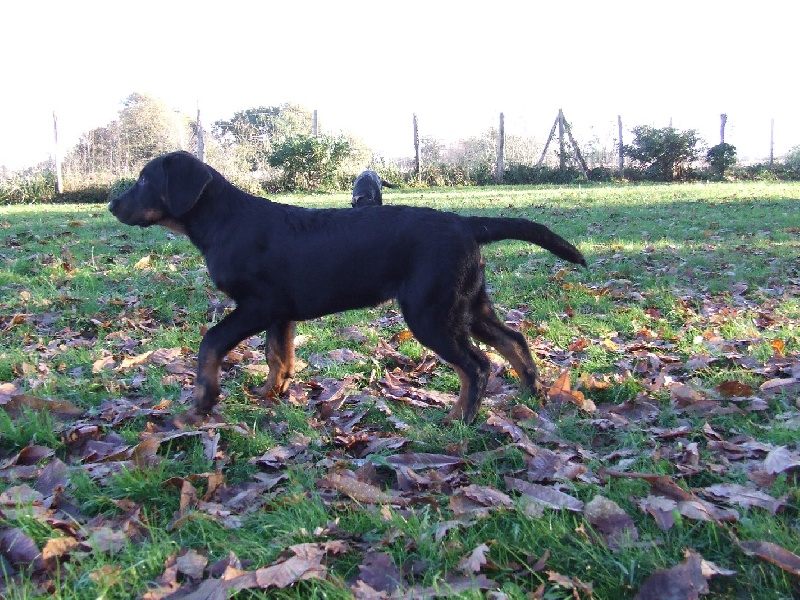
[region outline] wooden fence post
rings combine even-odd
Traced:
[[[619,142],[618,146],[619,156],[619,174],[620,178],[624,177],[624,156],[623,133],[621,115],[618,115],[618,128]]]
[[[204,162],[204,133],[202,125],[200,110],[198,106],[197,113],[197,157],[200,161]]]
[[[559,154],[560,160],[559,165],[559,169],[562,173],[565,169],[565,153],[564,130],[564,119],[562,109],[559,109],[557,120],[558,121],[559,139]]]
[[[54,138],[54,157],[56,181],[56,193],[59,194],[63,193],[63,183],[61,165],[61,158],[59,153],[58,138],[57,116],[54,110],[53,112]]]
[[[772,118],[770,128],[770,144],[769,161],[769,165],[771,169],[773,167],[774,151],[774,118]]]
[[[415,151],[415,167],[417,179],[419,181],[421,181],[421,169],[420,150],[419,143],[418,126],[418,122],[416,114],[413,114],[413,136]]]
[[[501,111],[500,115],[498,137],[497,164],[495,177],[496,183],[500,184],[503,180],[504,170],[504,115]]]

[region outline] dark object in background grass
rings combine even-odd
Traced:
[[[574,246],[541,224],[518,218],[467,217],[422,207],[389,206],[349,209],[308,209],[275,203],[240,191],[215,170],[183,151],[155,158],[144,167],[136,185],[109,203],[109,209],[122,223],[144,227],[157,224],[185,234],[203,254],[210,277],[218,288],[235,300],[237,307],[205,335],[200,346],[194,396],[195,410],[201,415],[210,413],[220,394],[219,372],[222,359],[240,340],[267,331],[268,395],[284,393],[294,372],[294,322],[397,299],[407,324],[417,340],[455,368],[461,383],[460,397],[445,419],[474,421],[490,375],[490,361],[471,341],[471,337],[490,345],[511,363],[528,392],[541,394],[542,387],[524,335],[505,326],[495,314],[486,291],[484,267],[478,246],[508,238],[532,242],[571,262],[586,266],[584,257]]]
[[[377,206],[382,205],[382,187],[395,188],[396,186],[381,179],[377,172],[370,170],[366,170],[355,179],[351,204],[355,207]]]

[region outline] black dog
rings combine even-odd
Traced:
[[[352,198],[352,207],[373,206],[382,205],[382,187],[393,188],[398,187],[381,179],[377,172],[370,170],[366,170],[359,175],[354,183]]]
[[[541,224],[518,218],[467,217],[415,206],[385,206],[363,209],[307,209],[273,202],[247,194],[233,186],[222,175],[184,151],[155,158],[144,167],[136,184],[109,204],[110,211],[124,224],[146,227],[157,224],[185,234],[203,254],[210,277],[218,288],[235,300],[238,307],[207,332],[200,345],[194,403],[197,413],[208,414],[219,400],[219,368],[224,356],[244,338],[267,331],[268,395],[284,393],[294,372],[294,322],[345,310],[371,306],[395,297],[415,338],[453,366],[461,381],[460,397],[447,416],[447,420],[474,420],[490,374],[490,361],[470,338],[489,344],[508,360],[529,392],[541,394],[542,389],[525,337],[502,323],[495,314],[485,288],[485,276],[479,245],[506,239],[518,239],[536,244],[564,259],[585,266],[584,257],[574,246]]]

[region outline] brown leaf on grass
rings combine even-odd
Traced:
[[[486,554],[491,550],[489,548],[484,542],[475,548],[467,555],[461,559],[457,565],[457,568],[466,573],[478,573],[487,562]]]
[[[348,496],[355,501],[370,504],[405,504],[405,500],[399,497],[395,497],[370,484],[360,481],[353,476],[347,476],[333,472],[321,481],[326,482],[339,492]]]
[[[397,370],[397,374],[386,372],[385,377],[377,382],[382,386],[383,395],[391,399],[405,403],[415,407],[423,408],[432,407],[448,407],[455,403],[457,399],[456,395],[413,386],[402,373]]]
[[[491,507],[475,501],[463,495],[451,495],[449,500],[448,507],[453,513],[456,518],[465,521],[486,516],[491,513]]]
[[[391,593],[403,586],[403,580],[401,571],[395,564],[391,555],[387,552],[368,552],[364,558],[363,563],[359,565],[359,574],[356,582],[362,582],[367,585],[373,590],[379,592]]]
[[[386,462],[394,468],[403,467],[414,470],[431,469],[437,469],[453,467],[463,464],[464,460],[459,457],[442,454],[416,453],[405,453],[386,456]]]
[[[483,486],[472,484],[468,486],[460,488],[457,491],[468,498],[485,506],[494,507],[512,507],[514,503],[511,497],[506,494],[488,486]]]
[[[569,590],[573,590],[573,596],[576,600],[580,597],[579,593],[584,592],[590,600],[593,596],[592,591],[592,584],[583,582],[579,578],[566,576],[554,571],[548,571],[548,580],[558,586]]]
[[[639,507],[645,512],[651,515],[662,530],[667,531],[675,524],[675,512],[677,508],[677,501],[661,496],[651,495],[638,501]]]
[[[695,390],[689,386],[684,384],[677,384],[670,386],[670,397],[673,403],[677,406],[683,408],[702,401],[706,399]]]
[[[35,412],[47,412],[59,418],[69,418],[79,416],[83,414],[84,410],[75,406],[68,401],[58,400],[49,400],[26,394],[18,394],[10,397],[7,403],[3,406],[9,415],[14,418],[20,415],[25,408]]]
[[[107,370],[114,368],[116,362],[113,356],[109,355],[108,356],[104,356],[94,361],[92,367],[92,373],[97,374]]]
[[[178,571],[191,578],[195,579],[199,579],[202,575],[205,568],[208,563],[208,558],[198,553],[194,549],[190,549],[176,558],[176,566]]]
[[[747,508],[755,507],[765,509],[774,515],[784,503],[766,493],[734,483],[724,483],[705,487],[701,491],[705,494],[717,499],[721,499],[726,501],[730,504],[735,504]]]
[[[253,571],[245,572],[230,568],[222,578],[227,588],[231,591],[237,591],[245,589],[266,589],[270,587],[285,588],[299,581],[313,579],[324,579],[328,569],[321,563],[327,552],[336,553],[346,551],[347,546],[341,542],[332,541],[318,544],[312,543],[295,545],[289,548],[296,555],[270,566]]]
[[[697,600],[701,594],[709,593],[708,580],[711,576],[718,575],[733,576],[736,572],[719,568],[713,563],[704,560],[700,555],[689,550],[685,561],[671,568],[655,572],[644,583],[637,594],[634,600]]]
[[[307,444],[298,443],[287,446],[278,446],[268,451],[259,457],[251,457],[248,462],[273,469],[279,469],[284,468],[289,460],[304,452],[307,448]]]
[[[44,498],[42,493],[32,488],[26,484],[21,484],[16,486],[12,486],[0,492],[0,504],[12,508],[21,505],[37,503],[41,503]]]
[[[136,468],[143,469],[153,465],[159,461],[157,453],[162,440],[157,435],[152,435],[133,447],[131,454],[131,461]]]
[[[58,563],[68,559],[71,551],[80,546],[80,542],[73,537],[63,536],[49,539],[45,544],[42,550],[42,557],[45,567],[49,570],[54,569]]]
[[[613,550],[618,550],[626,541],[636,541],[638,537],[638,532],[631,517],[614,502],[600,495],[596,495],[584,508],[584,516],[602,536],[608,546]]]
[[[548,402],[559,403],[571,403],[575,404],[580,408],[588,412],[592,412],[597,409],[593,401],[585,397],[581,391],[571,389],[570,376],[569,368],[562,372],[554,383],[549,389],[547,393]]]
[[[741,382],[731,380],[727,380],[720,383],[716,386],[716,390],[724,397],[728,398],[735,397],[748,397],[753,395],[754,391],[750,385],[741,383]]]
[[[763,465],[763,469],[770,474],[777,474],[800,466],[800,453],[790,451],[785,446],[781,446],[770,451],[764,460]]]
[[[181,586],[178,580],[177,556],[174,554],[166,558],[164,572],[156,579],[157,587],[150,587],[142,596],[142,600],[161,600],[176,592]]]
[[[749,556],[756,556],[778,567],[787,572],[800,577],[800,556],[797,555],[774,543],[765,541],[751,541],[747,542],[740,542],[739,545]]]
[[[520,492],[524,498],[546,507],[558,510],[564,509],[576,512],[582,511],[584,506],[583,502],[565,493],[550,487],[532,483],[522,480],[510,477],[505,477],[505,483],[507,488]]]
[[[107,526],[102,526],[93,529],[89,535],[85,543],[98,552],[113,553],[117,553],[123,550],[131,541],[124,532]]]
[[[771,396],[784,393],[788,395],[800,393],[800,379],[792,377],[794,378],[775,378],[767,381],[760,386],[760,391],[767,396]]]
[[[14,527],[0,529],[0,555],[4,556],[8,561],[20,570],[25,570],[30,569],[38,571],[44,568],[44,564],[42,554],[34,541],[21,529]]]
[[[69,467],[57,458],[53,458],[41,471],[36,481],[35,486],[36,490],[40,492],[46,497],[52,496],[60,489],[64,489],[69,481]]]
[[[438,582],[436,586],[426,587],[422,587],[414,586],[407,589],[404,597],[411,598],[440,598],[454,596],[468,592],[474,593],[474,590],[489,590],[499,588],[498,584],[490,579],[483,575],[475,576],[452,576],[448,577],[443,581]]]
[[[363,353],[344,348],[332,350],[326,353],[316,353],[309,356],[308,361],[314,368],[321,369],[331,367],[338,364],[357,363],[366,363],[368,359]]]

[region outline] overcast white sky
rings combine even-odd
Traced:
[[[657,2],[611,0],[542,2],[405,0],[401,2],[321,1],[166,0],[152,1],[26,0],[3,5],[0,47],[0,164],[16,169],[45,159],[53,152],[53,110],[58,114],[61,145],[71,148],[81,133],[115,120],[123,100],[132,92],[151,93],[191,116],[200,107],[206,125],[247,108],[294,102],[318,111],[322,126],[329,132],[349,130],[386,157],[412,155],[412,114],[418,114],[421,134],[452,142],[496,127],[500,111],[505,114],[506,132],[545,137],[561,107],[580,143],[596,135],[602,143],[615,138],[617,114],[621,115],[628,142],[630,126],[643,124],[697,129],[711,146],[719,142],[720,112],[728,115],[726,141],[737,146],[740,157],[764,158],[769,154],[770,119],[774,117],[776,157],[800,143],[796,39],[800,2],[767,0],[756,2],[704,0]]]

